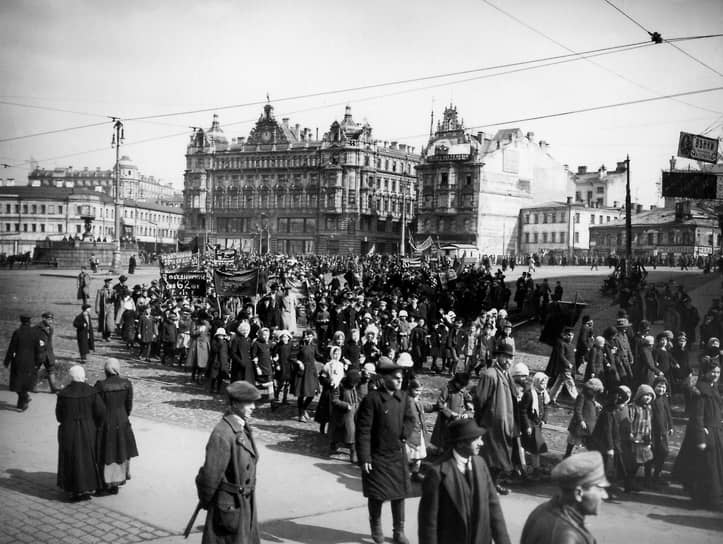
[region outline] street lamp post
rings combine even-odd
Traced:
[[[632,270],[632,244],[631,205],[630,182],[630,159],[628,154],[626,160],[626,198],[625,202],[626,212],[625,222],[626,234],[626,273],[629,275]]]
[[[114,214],[115,212],[114,223],[114,245],[111,268],[113,273],[119,273],[121,268],[121,244],[120,240],[121,234],[121,192],[120,175],[119,152],[120,145],[124,140],[124,129],[123,124],[119,118],[112,118],[114,131],[113,135],[112,144],[115,148],[116,154],[114,187]]]

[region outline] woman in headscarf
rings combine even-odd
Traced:
[[[133,395],[132,383],[128,379],[120,377],[120,362],[114,358],[109,358],[105,366],[106,379],[96,382],[95,387],[105,406],[105,416],[103,424],[99,429],[98,436],[98,464],[105,492],[111,494],[117,494],[119,485],[123,485],[130,476],[129,466],[130,458],[138,456],[137,448],[129,417],[132,411]]]
[[[102,487],[96,454],[96,428],[103,423],[105,412],[103,402],[94,388],[85,383],[85,371],[81,366],[77,365],[70,368],[71,383],[57,394],[56,417],[60,424],[58,432],[59,456],[57,485],[68,493],[71,501],[89,500],[91,494]]]

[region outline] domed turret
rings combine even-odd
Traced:
[[[217,114],[214,114],[211,128],[206,132],[206,136],[210,142],[212,141],[218,144],[224,144],[228,143],[227,139],[222,129],[221,129]]]

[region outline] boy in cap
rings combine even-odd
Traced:
[[[258,455],[250,425],[250,419],[260,394],[254,385],[244,381],[234,381],[226,389],[229,402],[228,410],[212,432],[206,447],[206,459],[196,478],[196,485],[200,504],[207,512],[203,538],[203,542],[217,542],[226,541],[229,535],[233,535],[233,542],[260,542],[259,537],[255,496],[256,475]]]
[[[584,525],[584,516],[597,515],[601,502],[607,498],[606,488],[610,486],[605,476],[602,456],[596,450],[573,455],[565,459],[553,468],[550,479],[560,488],[558,494],[535,509],[525,522],[520,542],[522,544],[595,543],[595,539]]]
[[[482,438],[486,431],[470,419],[457,419],[449,425],[449,436],[452,446],[430,469],[425,477],[418,513],[418,535],[420,544],[443,543],[484,543],[493,541],[497,544],[511,543],[494,483],[485,462],[478,454],[483,443]]]
[[[550,357],[546,372],[554,382],[550,390],[551,402],[552,406],[557,406],[557,399],[562,390],[566,389],[571,398],[575,400],[578,395],[573,375],[574,369],[574,348],[572,344],[572,340],[574,335],[574,329],[569,326],[565,326],[562,331],[560,337],[556,342]]]

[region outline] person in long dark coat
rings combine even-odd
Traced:
[[[82,307],[82,312],[76,316],[73,322],[73,325],[76,329],[76,335],[80,358],[80,363],[85,363],[89,352],[94,350],[94,335],[90,311],[91,306],[85,303]]]
[[[87,271],[85,266],[81,266],[81,271],[77,279],[77,299],[83,301],[83,304],[87,304],[90,297],[90,290],[91,276]]]
[[[242,321],[238,326],[238,331],[232,340],[230,346],[230,355],[232,363],[231,374],[231,381],[243,380],[255,385],[255,371],[250,352],[252,342],[249,336],[251,328],[247,321]]]
[[[72,382],[58,393],[56,408],[56,418],[60,425],[58,431],[58,449],[59,453],[58,466],[57,485],[69,494],[71,500],[89,500],[90,494],[102,487],[96,448],[97,428],[102,425],[105,413],[105,407],[96,389],[85,383],[85,373],[83,367],[75,365],[69,371]]]
[[[303,341],[297,353],[297,372],[295,386],[295,396],[297,397],[298,419],[305,422],[310,420],[307,410],[317,392],[320,386],[316,361],[324,358],[319,352],[316,344],[314,341],[314,332],[308,328],[304,333]]]
[[[128,262],[128,273],[132,275],[134,273],[137,266],[137,263],[135,255],[131,255]]]
[[[130,458],[139,456],[134,435],[129,418],[132,410],[133,400],[133,387],[129,380],[120,376],[120,362],[114,358],[109,358],[105,366],[106,379],[97,381],[95,387],[105,407],[105,415],[103,423],[98,430],[98,462],[102,480],[106,491],[111,494],[118,494],[118,486],[123,485],[130,477]]]
[[[113,300],[114,293],[110,285],[112,278],[105,278],[103,287],[97,291],[95,302],[95,311],[98,316],[98,331],[102,336],[104,340],[108,341],[115,328],[115,319]]]
[[[682,444],[672,472],[673,479],[683,484],[684,488],[691,497],[696,507],[717,510],[723,509],[723,431],[721,427],[721,410],[723,405],[717,385],[720,378],[720,364],[706,355],[701,362],[698,381],[691,394],[690,403],[690,417]]]
[[[40,349],[39,337],[36,331],[31,325],[31,319],[27,316],[20,316],[21,326],[13,334],[4,361],[5,367],[10,367],[10,381],[9,386],[10,390],[17,393],[18,398],[16,407],[21,411],[26,411],[31,400],[29,394],[36,384],[37,380],[37,362],[39,361]]]
[[[494,365],[482,371],[474,397],[475,405],[475,419],[478,425],[487,430],[487,437],[484,447],[483,452],[492,476],[496,479],[502,473],[513,471],[513,451],[515,447],[515,439],[519,434],[518,424],[515,418],[515,387],[509,374],[509,369],[513,356],[512,347],[506,343],[498,346]],[[496,490],[502,494],[507,494],[510,490],[497,483]]]
[[[364,496],[368,498],[368,506],[372,539],[377,544],[384,542],[381,518],[382,504],[387,500],[391,501],[394,541],[398,543],[408,542],[404,532],[404,499],[409,493],[409,468],[404,444],[414,425],[414,417],[406,393],[402,391],[403,371],[396,364],[380,364],[377,369],[383,380],[383,387],[378,390],[369,392],[361,402],[357,415],[356,439],[357,451],[362,472],[362,484]]]
[[[153,318],[151,315],[151,307],[146,306],[138,321],[138,330],[137,335],[140,345],[138,356],[140,358],[144,358],[145,361],[150,361],[151,344],[152,344],[156,337]]]
[[[205,461],[196,478],[196,486],[200,504],[207,512],[202,540],[203,544],[260,544],[257,505],[255,498],[256,476],[259,456],[249,421],[260,395],[255,386],[245,381],[235,381],[228,386],[229,408],[223,418],[214,428],[207,444]]]
[[[450,439],[454,446],[432,465],[425,478],[418,513],[418,535],[420,544],[444,544],[448,543],[471,544],[510,544],[510,540],[500,502],[493,480],[485,463],[479,455],[484,430],[469,419],[461,419],[450,423]]]
[[[228,336],[226,335],[226,331],[223,327],[219,327],[216,331],[213,339],[211,343],[211,353],[209,367],[209,392],[212,394],[221,392],[221,387],[223,380],[229,376],[230,365]]]

